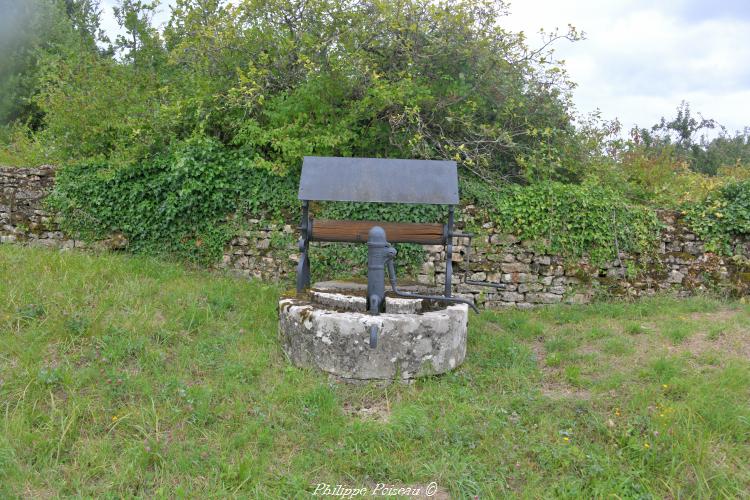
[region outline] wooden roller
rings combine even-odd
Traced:
[[[330,220],[311,220],[312,231],[311,240],[317,241],[367,243],[369,230],[376,225],[382,227],[386,233],[386,238],[389,243],[414,243],[428,245],[441,245],[445,243],[445,225],[434,223],[400,223],[369,221]]]

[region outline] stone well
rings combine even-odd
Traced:
[[[440,304],[427,300],[386,296],[385,313],[373,315],[366,312],[366,285],[346,282],[317,283],[304,297],[287,297],[279,300],[279,334],[284,351],[294,364],[301,367],[315,367],[342,379],[371,380],[408,379],[447,372],[463,362],[466,350],[468,306],[464,304]],[[379,330],[377,347],[370,348],[370,328],[374,324]]]

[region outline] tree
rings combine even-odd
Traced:
[[[43,113],[33,98],[39,90],[44,58],[49,57],[67,57],[78,53],[97,51],[96,40],[102,40],[99,28],[99,15],[98,0],[1,0],[0,5],[3,15],[0,24],[0,99],[0,124],[6,125],[17,122],[29,125],[33,131],[42,127]]]
[[[63,0],[64,4],[65,12],[73,27],[81,36],[85,40],[90,44],[94,44],[97,42],[107,43],[110,41],[100,27],[101,21],[101,15],[100,0]]]
[[[151,24],[156,1],[122,0],[116,8],[116,17],[126,33],[114,41],[118,56],[112,63],[93,60],[63,70],[60,64],[56,76],[50,79],[40,100],[49,116],[47,136],[63,151],[134,159],[198,135],[217,139],[228,148],[236,149],[257,166],[280,172],[296,171],[304,154],[455,158],[467,170],[487,180],[524,180],[530,168],[552,178],[573,179],[577,134],[571,122],[570,82],[547,48],[530,50],[523,35],[501,28],[507,10],[503,2],[466,0],[385,2],[378,0],[247,0],[229,3],[216,0],[178,0],[162,36]],[[60,115],[72,99],[90,112],[79,113],[73,125]],[[562,38],[577,40],[578,33],[551,34],[549,42]],[[103,80],[112,83],[108,96],[100,95]]]
[[[730,167],[743,164],[750,167],[750,129],[730,135],[727,130],[713,119],[707,119],[697,112],[698,119],[692,114],[688,103],[684,101],[678,106],[676,115],[671,121],[664,118],[649,129],[635,127],[631,132],[636,145],[660,154],[662,149],[669,148],[679,161],[687,162],[693,171],[710,175],[716,175],[722,167]],[[719,128],[718,135],[709,139],[704,132]]]
[[[737,169],[745,169],[750,173],[750,127],[741,132],[737,132],[732,135],[723,126],[720,135],[709,141],[705,139],[701,141],[700,157],[697,161],[700,166],[700,170],[711,175],[725,173],[729,170],[734,170],[738,175],[743,176]]]
[[[145,1],[141,0],[119,0],[118,5],[114,7],[114,14],[119,26],[125,30],[126,34],[117,36],[115,43],[115,48],[125,60],[132,63],[136,66],[152,66],[158,63],[161,53],[161,41],[158,32],[151,24],[155,11],[159,4],[158,0]]]

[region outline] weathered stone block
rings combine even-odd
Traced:
[[[591,299],[590,295],[578,293],[580,294],[574,294],[567,298],[564,302],[571,304],[585,304],[590,303]]]
[[[434,284],[435,279],[434,278],[434,277],[430,275],[421,274],[417,276],[417,279],[418,283],[423,284]]]
[[[490,282],[495,283],[499,283],[501,280],[501,273],[492,272],[487,274],[487,280]]]
[[[557,294],[549,293],[526,293],[526,299],[529,303],[550,304],[561,302],[562,296]]]
[[[514,262],[512,263],[505,263],[501,264],[501,270],[505,273],[526,273],[530,271],[530,265],[520,262]]]
[[[533,258],[533,253],[520,253],[516,255],[516,257],[517,261],[522,262],[528,264],[530,264]]]
[[[534,276],[529,274],[523,273],[504,273],[501,277],[501,281],[507,283],[524,283],[536,280]]]
[[[426,261],[421,267],[421,273],[426,275],[430,275],[435,273],[435,266],[434,261]]]
[[[534,257],[534,261],[538,264],[543,265],[550,265],[551,263],[551,257],[547,255],[542,255]]]
[[[694,241],[685,242],[683,246],[683,251],[687,253],[695,255],[702,254],[704,251],[704,246],[702,242]]]
[[[536,292],[540,291],[544,288],[543,284],[539,283],[523,283],[518,285],[518,293]]]
[[[675,284],[679,283],[683,283],[682,282],[685,276],[684,274],[676,270],[671,270],[667,278],[667,282]]]
[[[625,276],[625,269],[621,267],[615,267],[608,269],[606,274],[608,278],[612,278],[616,279],[621,278]]]
[[[489,309],[503,309],[514,308],[516,304],[513,302],[507,302],[496,300],[486,300],[483,305]]]
[[[524,301],[524,296],[522,293],[510,292],[504,292],[500,294],[501,300],[507,302],[519,302]]]

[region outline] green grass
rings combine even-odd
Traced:
[[[685,320],[679,319],[671,319],[667,321],[663,330],[664,335],[670,339],[673,343],[678,344],[688,338],[695,328],[695,327]]]
[[[140,257],[68,253],[0,245],[0,498],[53,496],[307,498],[318,482],[362,487],[376,484],[425,485],[434,481],[454,498],[545,497],[742,497],[750,494],[750,406],[750,306],[703,297],[686,300],[659,298],[632,303],[610,303],[520,311],[487,312],[471,318],[467,361],[452,373],[420,380],[410,385],[352,386],[333,383],[321,373],[293,368],[286,361],[276,339],[276,287],[203,272]]]
[[[648,333],[644,326],[639,323],[635,322],[628,322],[625,326],[624,331],[630,335],[638,335]]]

